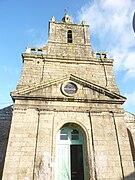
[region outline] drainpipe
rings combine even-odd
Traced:
[[[33,176],[32,180],[33,180],[36,178],[34,177],[35,175],[36,161],[36,159],[37,147],[38,141],[39,127],[40,113],[40,111],[37,107],[38,115],[38,121],[37,126],[36,139],[35,146],[34,159],[34,163],[33,172]]]
[[[92,122],[91,118],[91,114],[89,111],[89,118],[91,130],[91,134],[92,144],[93,158],[94,162],[94,172],[95,180],[97,180],[97,174],[96,169],[96,165],[95,152],[94,140],[93,131]]]
[[[43,65],[42,69],[40,82],[44,81],[43,80],[44,72],[45,61],[45,59],[42,54],[43,61]]]
[[[106,88],[108,86],[108,82],[106,69],[105,65],[102,59],[102,57],[100,58],[103,65],[104,72],[106,84]],[[101,56],[101,55],[100,54],[100,56]]]
[[[55,112],[54,112],[52,126],[52,134],[51,132],[52,136],[51,134],[52,138],[51,149],[51,165],[50,163],[51,167],[50,165],[51,171],[51,173],[50,180],[52,180],[52,167],[53,153],[53,147],[54,137],[53,139],[54,131],[54,124]]]

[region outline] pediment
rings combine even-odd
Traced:
[[[11,96],[15,99],[20,97],[21,98],[32,98],[37,99],[35,98],[54,99],[56,100],[61,99],[70,99],[88,102],[93,101],[118,101],[123,102],[127,99],[126,98],[107,89],[98,85],[80,78],[76,76],[71,74],[71,75],[61,77],[51,80],[47,82],[43,82],[36,84],[34,84],[29,87],[22,88],[11,93]],[[74,84],[77,88],[76,92],[70,93],[69,94],[65,92],[64,91],[63,86],[69,83],[73,85]]]

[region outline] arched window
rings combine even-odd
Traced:
[[[71,133],[71,140],[79,140],[79,132],[75,129],[73,129]]]
[[[68,43],[72,43],[73,42],[72,37],[72,31],[70,30],[68,30],[67,35],[67,41]]]

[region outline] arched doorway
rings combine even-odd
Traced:
[[[56,180],[85,180],[85,170],[84,151],[84,140],[83,135],[79,129],[70,125],[72,126],[63,126],[59,131],[57,135],[57,139],[56,156]]]

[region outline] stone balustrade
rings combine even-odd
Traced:
[[[107,52],[93,52],[93,54],[94,58],[103,59],[109,59],[109,56]]]
[[[41,55],[42,53],[42,48],[38,48],[28,47],[26,49],[26,53],[37,54]]]

